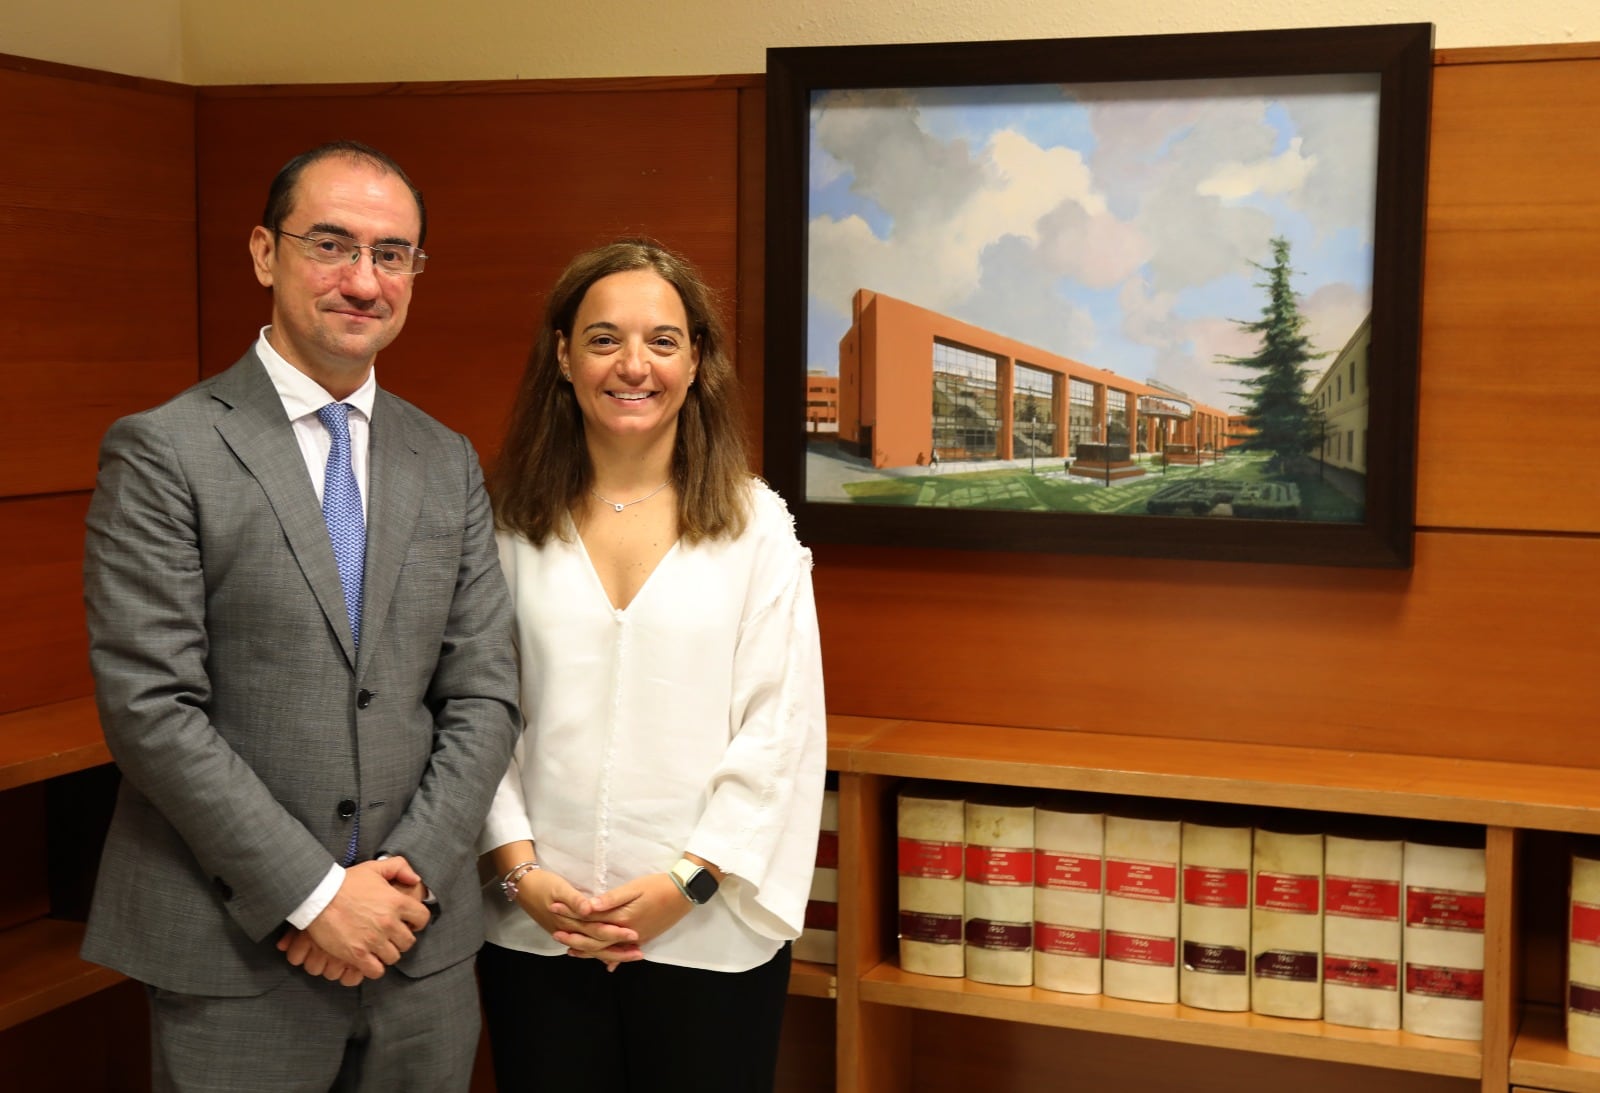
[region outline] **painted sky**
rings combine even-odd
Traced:
[[[850,325],[850,300],[856,288],[870,288],[1136,380],[1157,380],[1215,407],[1235,407],[1234,386],[1250,372],[1215,361],[1218,355],[1249,356],[1259,344],[1233,321],[1259,319],[1266,298],[1255,263],[1271,263],[1269,240],[1280,234],[1290,240],[1293,282],[1315,346],[1336,354],[1370,309],[1378,98],[1376,74],[1248,80],[826,91],[813,96],[810,123],[807,368],[837,373],[837,344]]]

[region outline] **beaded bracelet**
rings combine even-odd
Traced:
[[[501,882],[501,887],[507,901],[515,903],[518,893],[517,882],[528,874],[541,868],[537,862],[531,860],[520,863],[509,870]]]

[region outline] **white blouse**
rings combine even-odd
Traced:
[[[625,610],[613,608],[580,540],[554,538],[537,548],[520,535],[500,534],[500,557],[513,596],[522,669],[521,703],[526,725],[486,820],[481,850],[532,838],[539,862],[590,895],[671,866],[689,851],[730,873],[713,899],[643,948],[647,960],[714,970],[744,971],[762,964],[801,931],[820,823],[826,739],[821,660],[808,551],[799,544],[782,498],[752,478],[748,527],[738,539],[674,544]],[[553,956],[566,950],[491,884],[486,899],[486,937],[496,945]]]

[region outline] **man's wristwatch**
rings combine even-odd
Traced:
[[[702,905],[708,902],[718,890],[719,882],[710,870],[686,858],[682,858],[670,869],[669,874],[684,896],[693,904]]]

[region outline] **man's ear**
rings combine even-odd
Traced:
[[[276,241],[272,233],[264,227],[258,225],[252,229],[248,244],[257,281],[264,287],[272,287],[276,248]]]

